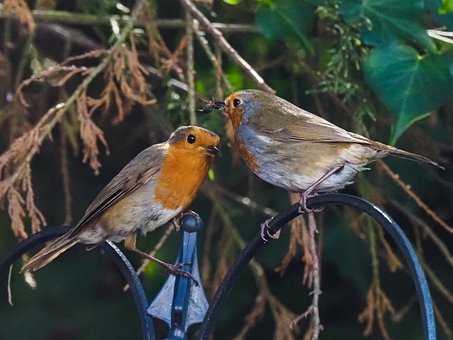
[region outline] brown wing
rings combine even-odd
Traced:
[[[254,108],[260,113],[252,115],[248,120],[248,124],[255,130],[268,135],[275,140],[286,143],[293,141],[302,141],[318,143],[352,143],[364,145],[378,151],[384,151],[378,157],[382,157],[389,153],[394,156],[426,163],[444,169],[439,164],[424,156],[412,153],[378,142],[369,139],[363,136],[345,130],[337,126],[322,118],[300,108],[281,98],[267,95],[263,96],[256,92],[260,97],[260,105]]]
[[[355,143],[373,145],[372,141],[360,135],[349,132],[337,126],[322,118],[300,108],[281,98],[272,96],[261,97],[260,105],[256,108],[260,114],[254,114],[249,118],[248,122],[251,127],[262,133],[272,135],[272,138],[285,142],[293,141],[328,142]]]
[[[87,209],[84,215],[79,222],[73,232],[75,233],[88,223],[98,216],[121,199],[154,178],[159,171],[168,145],[165,143],[160,144],[156,144],[142,151],[121,170],[99,193]]]

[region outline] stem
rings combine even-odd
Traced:
[[[195,74],[194,65],[194,61],[193,30],[193,21],[192,16],[188,10],[186,10],[186,33],[188,42],[187,45],[187,57],[186,62],[187,72],[188,94],[188,104],[190,121],[191,125],[196,125],[197,121],[195,103],[195,87],[194,72]]]
[[[252,80],[256,83],[259,88],[263,90],[272,93],[276,93],[271,87],[266,84],[264,80],[247,61],[244,60],[239,54],[229,43],[224,37],[220,30],[213,26],[213,25],[197,8],[192,2],[191,0],[181,0],[184,7],[192,13],[194,17],[198,19],[209,33],[211,34],[223,51],[229,55],[235,63],[239,65]]]
[[[128,23],[131,19],[131,16],[125,15],[120,15],[102,16],[64,11],[42,10],[34,10],[32,13],[34,19],[38,22],[53,22],[65,24],[85,26],[91,26],[95,25],[102,26],[111,26],[111,20],[115,20],[120,24]],[[238,24],[220,23],[216,22],[211,24],[218,30],[227,33],[257,33],[259,32],[256,26],[247,24]],[[185,28],[185,20],[177,19],[156,19],[156,25],[162,29],[178,29]],[[0,19],[9,19],[15,17],[0,12]],[[137,21],[136,26],[144,26],[147,24],[138,22]]]
[[[320,287],[321,287],[320,278],[320,267],[318,253],[316,245],[316,236],[317,230],[315,218],[312,212],[308,214],[308,222],[310,238],[310,251],[312,254],[313,261],[312,265],[313,281],[312,304],[310,308],[313,310],[311,311],[312,317],[311,319],[313,331],[311,338],[313,340],[317,340],[322,329],[319,313],[319,297],[322,293]]]

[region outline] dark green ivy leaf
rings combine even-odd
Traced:
[[[417,43],[421,46],[430,50],[434,50],[434,44],[427,34],[422,22],[423,16],[425,12],[425,5],[423,0],[344,0],[341,7],[340,12],[348,23],[356,23],[364,21],[362,33],[363,41],[367,44],[375,46],[383,44],[387,44],[391,41],[398,39],[405,39]]]
[[[447,55],[429,54],[422,56],[417,53],[415,49],[404,45],[395,44],[384,47],[378,47],[373,49],[364,62],[364,70],[366,81],[380,99],[396,117],[390,141],[393,145],[401,135],[415,122],[425,117],[445,103],[453,93],[453,58]]]
[[[267,38],[277,40],[283,40],[290,37],[294,37],[299,40],[302,44],[310,53],[314,50],[306,35],[312,26],[314,18],[314,13],[315,7],[305,2],[298,0],[266,0],[259,3],[256,15],[256,22],[259,29]]]

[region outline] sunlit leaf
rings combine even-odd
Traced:
[[[375,48],[364,62],[364,71],[367,82],[381,100],[395,116],[395,124],[393,128],[391,139],[392,144],[415,122],[427,116],[443,104],[453,93],[453,62],[451,56],[428,54],[422,57],[411,47],[396,44],[385,47]]]
[[[256,22],[260,30],[267,38],[276,40],[280,39],[284,40],[290,37],[296,37],[308,51],[312,52],[313,49],[311,44],[307,38],[306,34],[312,26],[314,18],[314,11],[315,7],[302,1],[286,0],[277,0],[273,1],[262,1],[258,7],[256,15]]]
[[[442,14],[452,13],[453,11],[453,0],[443,0],[442,3],[441,7],[439,9],[439,13]]]
[[[423,15],[425,14],[425,6],[423,0],[344,0],[340,10],[347,22],[354,23],[366,20],[363,27],[362,34],[363,41],[368,44],[373,45],[387,44],[391,41],[398,39],[407,39],[429,49],[434,49],[434,45],[422,24]]]
[[[240,3],[242,1],[240,0],[224,0],[222,1],[230,5],[236,5]]]

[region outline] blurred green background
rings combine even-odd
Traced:
[[[446,225],[453,225],[453,171],[453,45],[430,38],[425,30],[440,27],[453,32],[453,2],[449,0],[202,0],[194,4],[223,31],[227,40],[259,73],[278,95],[347,129],[440,161],[447,169],[442,171],[404,160],[386,159],[386,163]],[[102,165],[97,176],[84,159],[88,148],[80,135],[80,110],[71,109],[62,117],[31,162],[35,202],[51,227],[77,220],[97,193],[134,155],[149,145],[165,140],[174,127],[189,123],[187,52],[185,13],[180,1],[146,1],[133,31],[124,41],[124,61],[130,51],[146,71],[137,71],[130,63],[111,65],[122,78],[113,79],[120,92],[124,81],[138,96],[121,94],[121,102],[112,96],[110,106],[95,110],[90,117],[103,132],[110,152],[95,140],[100,149],[99,159]],[[73,56],[112,46],[128,23],[135,1],[89,0],[66,1],[52,0],[22,1],[4,1],[0,18],[0,151],[5,152],[14,140],[35,125],[52,106],[71,97],[84,76],[78,74],[60,86],[67,69],[25,86],[22,92],[29,105],[25,108],[16,92],[23,81]],[[322,260],[321,339],[362,339],[367,325],[358,321],[358,316],[370,303],[370,294],[383,303],[372,288],[375,282],[394,307],[388,312],[374,305],[372,331],[368,339],[423,339],[423,333],[413,285],[401,255],[382,231],[352,209],[330,207],[318,215],[319,239]],[[18,272],[19,262],[14,268],[11,287],[14,306],[7,305],[5,272],[0,295],[0,339],[138,339],[141,332],[130,294],[122,292],[124,283],[112,263],[96,250],[87,253],[80,246],[34,275],[38,287],[32,289]],[[217,160],[206,184],[191,208],[199,213],[207,225],[201,236],[199,253],[206,291],[211,295],[245,241],[256,235],[260,223],[269,217],[262,210],[284,211],[290,204],[287,193],[253,177],[231,147],[224,118],[219,111],[208,114],[197,113],[198,124],[222,135],[222,155]],[[299,333],[290,331],[288,323],[311,304],[310,289],[301,283],[304,271],[303,251],[298,244],[283,276],[276,271],[288,249],[292,235],[288,227],[277,242],[271,242],[256,260],[266,273],[267,291],[251,269],[241,276],[221,313],[214,339],[303,339],[310,323],[302,320]],[[439,339],[453,339],[453,279],[452,234],[437,222],[391,178],[381,164],[360,175],[344,192],[360,195],[383,207],[400,223],[417,248],[427,270],[439,324]],[[215,68],[199,40],[194,37],[196,107],[202,106],[210,99],[220,99],[235,90],[257,86],[226,53],[221,53],[214,38],[204,35],[223,72]],[[8,197],[0,196],[5,209],[0,212],[0,257],[18,243],[10,227]],[[166,273],[151,263],[142,276],[149,297],[156,295],[166,278]],[[156,256],[171,262],[176,256],[179,235],[173,232]],[[93,80],[86,95],[99,98],[108,82],[107,72]],[[152,249],[165,232],[166,227],[139,240],[140,249]],[[103,57],[72,61],[77,67],[95,67]],[[18,164],[11,162],[0,176],[0,189]],[[143,95],[156,100],[156,104],[145,104]],[[127,253],[138,268],[141,260]],[[256,208],[239,202],[256,202]],[[159,334],[165,334],[165,328],[159,323]],[[30,218],[24,217],[28,234]]]

